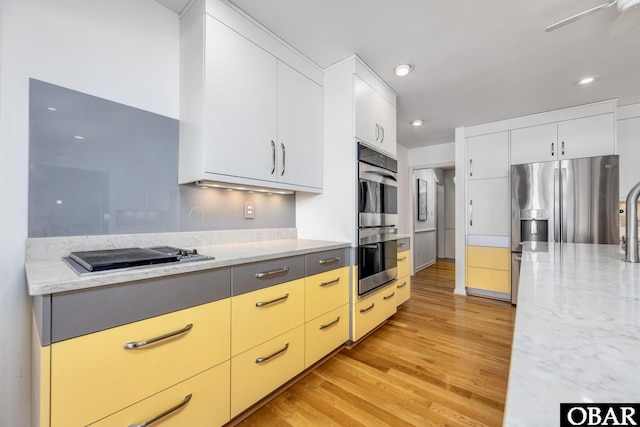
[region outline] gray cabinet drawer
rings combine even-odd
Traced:
[[[402,238],[404,239],[399,239],[397,242],[397,250],[398,252],[402,252],[408,250],[410,250],[410,238]]]
[[[339,268],[349,265],[349,248],[338,249],[308,254],[306,256],[306,275],[310,276]]]
[[[51,298],[51,343],[56,342],[172,312],[230,297],[231,291],[230,268],[222,268],[125,283],[118,285],[54,294]]]
[[[232,295],[238,295],[289,281],[295,280],[305,276],[305,271],[304,254],[299,256],[289,257],[241,265],[232,267]]]

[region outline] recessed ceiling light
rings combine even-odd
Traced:
[[[590,75],[592,76],[587,76],[582,78],[573,84],[581,86],[590,84],[601,79],[601,76],[597,75]]]
[[[77,136],[74,136],[74,138],[80,140],[84,140],[84,137],[79,135],[75,135]]]
[[[410,73],[413,69],[413,65],[409,64],[398,64],[394,69],[395,74],[398,76],[405,76]]]
[[[417,119],[410,122],[411,124],[412,125],[416,127],[423,125],[424,121],[421,119]]]
[[[48,110],[53,111],[57,111],[57,108],[53,107],[48,107]]]

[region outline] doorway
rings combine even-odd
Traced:
[[[452,263],[455,257],[455,170],[453,166],[445,167],[417,169],[412,170],[413,194],[413,225],[413,243],[414,271],[417,272],[433,265],[440,260]]]

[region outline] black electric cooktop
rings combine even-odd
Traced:
[[[114,270],[148,266],[159,264],[176,262],[195,261],[214,258],[202,255],[195,250],[188,250],[167,246],[160,246],[158,247],[141,248],[139,247],[129,248],[71,252],[69,256],[62,259],[81,275],[86,273],[103,272]]]

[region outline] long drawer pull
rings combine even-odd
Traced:
[[[261,307],[275,303],[281,301],[288,299],[289,295],[289,293],[288,293],[283,296],[269,301],[259,302],[255,303],[256,307]]]
[[[338,262],[342,259],[339,257],[334,257],[336,258],[325,259],[319,260],[319,264],[323,265]]]
[[[333,325],[337,324],[340,320],[340,318],[338,315],[337,319],[327,324],[321,325],[319,327],[320,331],[321,330],[328,328]]]
[[[360,309],[360,313],[364,313],[369,311],[374,308],[375,304],[376,303],[372,303],[371,306],[370,306],[365,309]]]
[[[285,267],[283,268],[269,271],[257,273],[255,275],[256,278],[264,278],[289,272],[289,267]]]
[[[393,292],[393,293],[387,296],[383,297],[384,300],[387,300],[391,298],[395,295],[395,292]]]
[[[398,258],[397,260],[398,262],[402,262],[406,260],[408,258],[405,256],[401,258]]]
[[[123,347],[128,350],[131,349],[136,349],[163,340],[182,334],[189,332],[192,328],[194,324],[188,324],[183,328],[179,330],[175,331],[153,338],[141,341],[136,342],[132,342],[126,343]]]
[[[339,277],[335,279],[327,282],[322,282],[318,285],[321,287],[322,287],[334,284],[339,283],[340,279],[340,277]]]
[[[190,400],[193,394],[189,394],[185,396],[183,401],[148,420],[142,423],[130,425],[129,427],[146,427],[157,421],[174,412],[185,406]]]
[[[289,343],[286,343],[284,347],[268,356],[264,357],[260,357],[255,360],[255,363],[259,363],[257,364],[263,363],[279,355],[287,350],[289,346]]]
[[[406,246],[406,245],[405,243],[401,243],[396,246],[399,248],[401,248]]]

